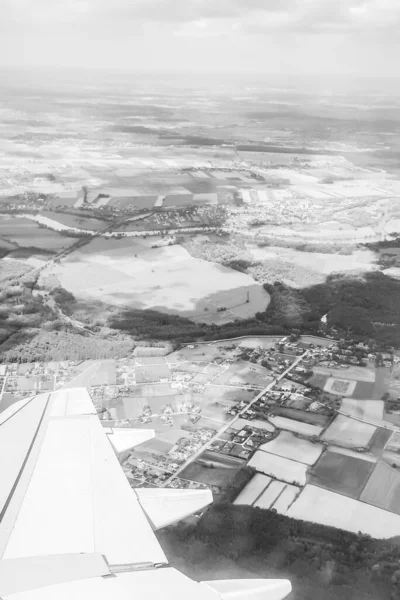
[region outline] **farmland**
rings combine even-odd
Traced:
[[[271,416],[269,419],[272,424],[279,428],[296,433],[307,436],[311,437],[320,435],[323,430],[323,427],[318,426],[293,420],[289,418],[278,416]]]
[[[208,457],[209,463],[204,459],[193,462],[181,472],[182,478],[187,479],[208,485],[220,487],[225,487],[232,481],[241,465],[241,461],[236,461],[232,460],[229,464],[219,462],[217,455]]]
[[[341,445],[353,447],[363,446],[367,446],[376,430],[376,427],[350,418],[343,415],[338,415],[322,436],[322,439],[328,441]]]
[[[240,493],[235,500],[235,504],[252,505],[259,497],[263,492],[267,486],[271,482],[271,478],[267,476],[260,473],[256,473],[249,482]]]
[[[285,483],[281,481],[273,480],[262,493],[259,497],[254,504],[254,506],[264,509],[269,509],[274,503],[286,487]]]
[[[74,242],[74,238],[68,238],[48,229],[40,228],[36,223],[29,219],[12,217],[0,215],[0,236],[9,242],[15,244],[15,248],[19,247],[24,248],[36,248],[40,250],[51,252],[56,252],[68,247]]]
[[[374,463],[353,457],[347,456],[328,450],[321,458],[313,469],[310,483],[353,498],[358,498],[368,479],[374,467]]]
[[[295,437],[291,432],[282,431],[276,438],[260,447],[260,450],[286,458],[310,465],[314,464],[320,456],[323,449],[323,446],[319,444],[314,444],[308,441]]]
[[[383,462],[379,462],[374,470],[365,487],[360,497],[361,501],[395,513],[400,516],[400,475],[395,468]]]
[[[255,453],[248,463],[249,467],[253,468],[257,471],[269,476],[279,479],[288,483],[298,484],[302,486],[306,484],[306,476],[307,466],[301,463],[264,452],[260,450]]]
[[[384,412],[384,402],[380,400],[359,400],[348,398],[344,398],[341,403],[341,411],[350,416],[353,416],[366,421],[382,420]]]
[[[110,304],[145,309],[153,309],[180,315],[202,322],[213,322],[220,323],[253,316],[257,311],[265,309],[269,301],[268,294],[248,276],[225,267],[194,259],[180,246],[169,246],[161,248],[152,248],[144,243],[139,243],[129,240],[105,240],[95,239],[79,251],[72,253],[56,269],[56,273],[65,289],[69,290],[78,298],[88,298],[99,299]]]
[[[108,226],[108,222],[93,218],[88,218],[78,214],[70,214],[58,212],[41,211],[40,216],[49,219],[67,227],[88,230],[99,231],[103,230]]]
[[[400,516],[370,505],[319,487],[308,484],[287,512],[287,516],[351,531],[356,533],[360,531],[376,538],[389,538],[400,535]]]

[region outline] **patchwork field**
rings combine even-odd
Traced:
[[[271,508],[274,508],[278,513],[282,514],[286,514],[289,508],[301,492],[301,488],[293,485],[287,484],[276,500]]]
[[[271,478],[261,473],[256,473],[249,482],[238,495],[233,504],[246,505],[252,505],[259,497],[263,492],[267,486],[271,482]]]
[[[358,533],[360,531],[378,539],[394,537],[400,534],[400,516],[370,505],[319,487],[312,485],[307,485],[286,513],[290,517],[322,524]]]
[[[353,498],[358,498],[374,468],[374,463],[328,450],[321,458],[313,469],[310,481],[313,485],[317,485],[329,490],[340,493]]]
[[[270,454],[259,450],[253,456],[248,463],[249,467],[253,468],[257,471],[288,483],[295,484],[302,486],[306,484],[306,478],[307,466],[295,461]]]
[[[360,497],[362,501],[395,513],[400,515],[400,473],[394,468],[383,462],[379,462],[375,468],[364,489]]]
[[[273,480],[263,492],[253,505],[259,508],[265,509],[269,509],[274,503],[283,491],[286,486],[285,482]]]
[[[167,246],[160,248],[151,248],[144,239],[139,242],[128,239],[94,239],[82,249],[71,254],[55,269],[63,287],[71,292],[78,298],[94,298],[110,304],[143,309],[153,309],[174,314],[179,314],[201,322],[214,322],[219,323],[252,316],[259,310],[265,310],[269,302],[269,296],[262,287],[247,275],[213,263],[192,258],[182,246]]]
[[[314,444],[306,440],[297,437],[291,433],[283,430],[275,439],[260,446],[260,450],[309,465],[314,464],[320,456],[323,450],[322,444]]]
[[[350,418],[343,415],[338,415],[322,436],[322,439],[326,441],[330,441],[344,446],[357,447],[367,446],[371,439],[377,428],[373,426]]]

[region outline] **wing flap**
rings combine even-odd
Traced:
[[[135,490],[137,496],[142,507],[155,530],[162,528],[177,522],[205,508],[214,501],[210,489],[164,489],[140,488]]]

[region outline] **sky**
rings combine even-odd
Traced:
[[[399,0],[0,0],[0,67],[73,67],[123,69],[144,72],[256,74],[341,75],[397,78],[400,74],[400,4]]]

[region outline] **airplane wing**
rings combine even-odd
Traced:
[[[103,428],[86,388],[71,388],[22,400],[6,408],[0,415],[0,596],[3,600],[89,600],[136,600],[171,599],[212,600],[224,599],[281,600],[291,591],[290,582],[283,580],[260,580],[196,583],[171,567],[153,531],[179,520],[211,504],[212,496],[209,490],[132,489],[119,463],[118,454],[155,436],[152,431]]]

